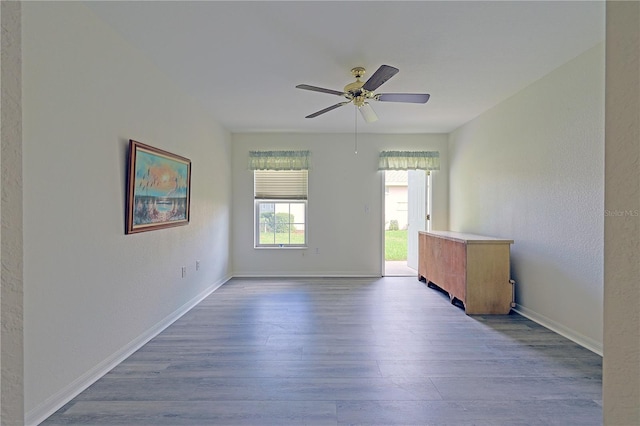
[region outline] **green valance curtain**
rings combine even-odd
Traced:
[[[380,154],[378,170],[440,170],[440,163],[439,152],[435,151],[382,151]]]
[[[309,159],[310,155],[310,151],[249,151],[249,170],[308,170],[310,162]]]

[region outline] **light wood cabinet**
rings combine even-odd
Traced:
[[[452,302],[456,299],[463,303],[466,314],[508,314],[511,308],[512,296],[512,285],[510,281],[510,246],[514,241],[504,239],[447,231],[419,232],[419,279],[436,286],[447,292]]]

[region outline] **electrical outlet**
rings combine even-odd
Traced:
[[[198,260],[196,260],[195,265],[196,270],[199,270],[200,268],[200,261]]]
[[[182,278],[186,277],[187,271],[187,270],[186,266],[183,266],[181,270],[182,274]]]

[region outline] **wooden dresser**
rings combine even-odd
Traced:
[[[435,285],[448,293],[453,304],[455,298],[464,304],[466,314],[508,314],[511,308],[512,296],[512,286],[510,282],[510,245],[514,241],[484,236],[446,231],[433,231],[429,232],[419,232],[419,279]]]

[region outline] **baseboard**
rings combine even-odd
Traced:
[[[585,348],[603,357],[603,347],[602,343],[574,331],[544,316],[521,305],[517,304],[513,311],[555,332]]]
[[[231,279],[230,275],[223,278],[209,287],[132,341],[88,371],[84,374],[36,407],[25,414],[25,426],[38,425],[119,364],[176,321],[221,286]]]
[[[243,273],[233,274],[233,278],[379,278],[382,276],[379,274],[328,274],[324,273],[310,274],[284,274],[280,273],[276,274],[263,274]]]

